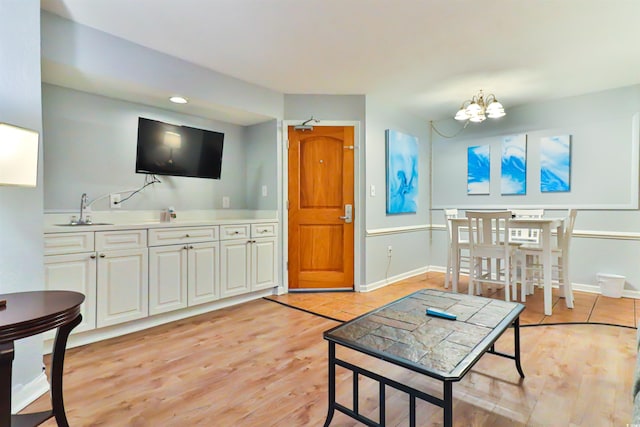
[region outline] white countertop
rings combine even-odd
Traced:
[[[277,212],[273,211],[226,210],[222,211],[185,211],[177,213],[177,220],[170,222],[160,222],[160,211],[124,211],[115,213],[97,211],[88,213],[95,225],[68,225],[73,214],[57,213],[45,213],[44,233],[64,233],[94,231],[105,231],[135,229],[179,227],[204,227],[209,226],[253,223],[278,222]]]

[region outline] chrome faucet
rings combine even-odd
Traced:
[[[87,207],[88,198],[86,193],[83,193],[81,197],[80,209],[80,213],[79,218],[77,222],[77,224],[88,224],[89,222],[85,217],[85,211]]]

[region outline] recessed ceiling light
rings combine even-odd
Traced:
[[[188,103],[188,100],[186,98],[179,96],[172,96],[169,100],[174,103],[180,104],[184,104]]]

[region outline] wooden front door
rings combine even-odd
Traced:
[[[354,223],[355,219],[354,194],[354,127],[317,126],[310,130],[295,130],[293,126],[288,128],[289,150],[288,194],[289,206],[288,274],[289,289],[354,289]],[[351,221],[345,218],[349,205],[352,210]]]

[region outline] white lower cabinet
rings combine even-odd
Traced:
[[[220,298],[219,285],[219,242],[198,243],[153,247],[149,248],[149,314],[154,315],[216,300]]]
[[[247,293],[277,286],[278,270],[277,255],[277,223],[240,223],[231,225],[187,226],[155,228],[136,228],[124,230],[57,232],[45,234],[45,289],[78,291],[86,296],[81,310],[83,321],[72,333],[76,333],[114,325]],[[46,338],[53,338],[53,331]]]
[[[232,296],[277,286],[277,251],[276,224],[263,224],[265,225],[239,226],[221,226],[221,238],[226,240],[221,240],[221,293],[223,297]]]
[[[220,246],[218,242],[209,242],[205,243],[197,243],[189,246],[188,253],[188,305],[192,306],[216,300],[220,298]]]
[[[45,256],[44,267],[45,290],[62,290],[79,292],[85,295],[85,300],[81,307],[82,322],[72,332],[77,333],[95,329],[96,325],[96,257],[95,252],[87,252],[83,253],[60,255],[51,255]],[[45,337],[48,339],[55,337],[55,330],[47,332]]]
[[[221,242],[221,297],[229,297],[250,292],[250,275],[251,263],[250,242],[246,239],[240,240],[227,240]]]
[[[251,247],[251,291],[271,288],[277,286],[277,242],[275,237],[270,238],[257,238],[252,240]]]
[[[97,277],[97,327],[103,327],[143,318],[148,316],[148,249],[138,249],[119,250],[100,252],[98,256]]]
[[[186,245],[173,245],[169,246],[162,246],[149,248],[149,314],[154,315],[186,307],[187,305],[187,293],[188,257]]]

